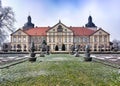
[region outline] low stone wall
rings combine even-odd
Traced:
[[[97,51],[92,51],[89,53],[94,54],[120,54],[120,51],[115,52],[113,51],[101,51],[103,52]],[[69,51],[50,51],[51,54],[69,54],[71,52]],[[0,54],[29,54],[29,52],[0,52]],[[84,54],[85,51],[79,51],[80,54]],[[36,54],[40,54],[40,51],[35,51]]]

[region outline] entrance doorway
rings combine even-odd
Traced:
[[[55,51],[58,51],[59,49],[58,45],[55,46]]]
[[[66,49],[65,44],[62,44],[62,51],[65,51]]]
[[[63,45],[56,45],[55,47],[55,51],[60,51],[58,50],[62,51],[65,51],[66,49],[66,48],[65,44],[61,44]]]

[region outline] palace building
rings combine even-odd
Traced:
[[[34,24],[30,22],[32,21],[31,16],[28,16],[28,20],[23,27],[24,28],[19,29],[11,34],[11,50],[16,51],[29,51],[29,49],[32,41],[33,42],[34,42],[36,49],[36,51],[39,51],[41,45],[44,39],[50,47],[50,50],[51,52],[56,51],[55,47],[59,48],[56,50],[61,51],[69,51],[72,45],[76,45],[75,46],[79,45],[80,47],[80,51],[84,51],[85,49],[85,45],[89,44],[92,51],[102,51],[100,50],[109,51],[110,49],[110,34],[101,28],[97,28],[97,26],[93,23],[92,18],[90,15],[88,18],[88,23],[84,26],[86,27],[77,27],[71,26],[69,27],[64,24],[60,21],[58,23],[51,27],[34,27]],[[65,48],[66,49],[62,49],[63,45]]]

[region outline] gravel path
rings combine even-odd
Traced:
[[[93,54],[91,55],[94,59],[95,58],[106,61],[111,63],[120,65],[120,54]]]
[[[16,61],[19,60],[26,58],[30,57],[29,56],[28,54],[0,54],[0,65],[10,62]]]

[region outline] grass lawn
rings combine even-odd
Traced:
[[[16,65],[9,68],[1,69],[0,70],[0,86],[119,86],[120,84],[120,74],[118,74],[118,69],[113,68],[99,63],[93,62],[85,62],[83,61],[83,57],[75,57],[71,55],[67,54],[51,54],[50,56],[46,55],[46,57],[38,57],[36,62],[32,63],[28,61]]]

